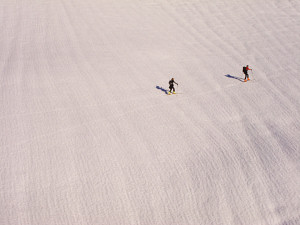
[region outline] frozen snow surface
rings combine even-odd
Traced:
[[[267,225],[300,225],[300,0],[83,0],[1,0],[0,5],[0,209],[0,225],[107,225],[111,224],[172,225],[219,225],[224,224]],[[178,84],[176,95],[167,96],[168,82],[173,76]],[[252,70],[249,82],[243,83],[242,66],[248,64]]]

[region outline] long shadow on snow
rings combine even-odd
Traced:
[[[156,88],[164,92],[166,93],[164,94],[168,94],[168,91],[165,89],[159,86],[156,86]]]
[[[224,76],[226,77],[238,80],[241,82],[244,82],[244,79],[239,77],[233,76],[229,74],[225,75]]]

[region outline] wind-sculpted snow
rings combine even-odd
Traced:
[[[290,225],[300,224],[300,67],[300,2],[295,0],[269,1],[250,0],[240,1],[215,0],[209,1],[158,0],[146,1],[129,0],[121,1],[100,0],[70,1],[66,0],[16,1],[3,0],[0,4],[0,176],[0,225],[57,225],[140,224],[197,225],[201,224]],[[178,83],[176,95],[167,95],[168,82],[173,76]],[[252,70],[249,82],[243,82],[242,67],[248,64]]]

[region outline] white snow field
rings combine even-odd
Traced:
[[[0,5],[0,225],[136,225],[212,225],[243,224],[294,225],[300,223],[300,0],[295,0],[67,0],[1,0]],[[178,84],[177,95],[167,95],[168,82],[173,76]],[[252,70],[249,82],[243,82],[242,67],[248,64]]]

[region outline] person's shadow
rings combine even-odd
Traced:
[[[168,91],[165,89],[159,86],[156,86],[156,88],[162,91],[166,94],[168,94]]]
[[[229,74],[223,76],[226,76],[224,77],[235,79],[241,82],[244,82],[244,79],[239,77],[233,76]]]

